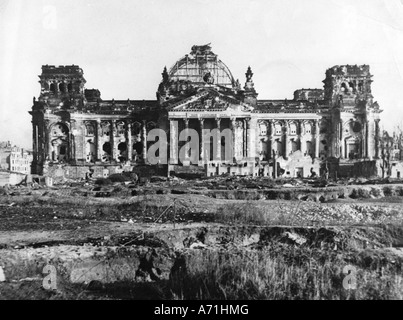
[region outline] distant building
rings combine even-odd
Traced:
[[[391,135],[385,130],[380,137],[379,142],[380,157],[379,168],[379,175],[383,177],[400,178],[402,177],[403,169],[403,164],[402,160],[403,152],[403,132],[399,129]]]
[[[25,174],[30,174],[31,172],[31,166],[33,158],[33,157],[32,153],[27,151],[22,148],[14,146],[11,150],[10,157],[9,170],[15,172],[17,172]]]
[[[11,141],[5,142],[0,142],[0,170],[4,170],[26,174],[31,174],[31,166],[33,158],[32,152],[26,150],[20,147],[16,146],[12,146]]]
[[[28,151],[16,146],[12,146],[11,141],[5,142],[0,142],[0,186],[11,185],[15,185],[20,183],[26,179],[27,175],[31,173],[31,166],[33,158],[32,152]]]

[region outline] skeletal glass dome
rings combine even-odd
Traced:
[[[224,86],[229,88],[233,88],[235,81],[231,72],[225,64],[219,59],[217,55],[212,52],[209,44],[202,46],[193,46],[190,54],[186,55],[176,62],[170,69],[168,73],[171,81],[178,81],[182,80],[189,81],[195,84],[214,84]]]

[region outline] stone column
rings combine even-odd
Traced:
[[[205,144],[203,132],[204,126],[204,120],[203,118],[199,118],[200,132],[200,137],[199,142],[200,140],[200,160],[202,164],[204,164],[204,160],[206,160],[208,159],[205,159],[204,142]]]
[[[52,154],[52,148],[51,135],[51,131],[50,127],[47,131],[48,143],[48,156],[50,161],[53,161]]]
[[[36,165],[38,161],[38,139],[37,126],[34,122],[33,124],[33,137],[32,135],[33,141],[33,163],[34,161]]]
[[[380,120],[378,119],[376,120],[375,121],[375,136],[374,140],[375,144],[375,158],[378,159],[379,159],[379,122]]]
[[[128,161],[131,161],[132,159],[133,150],[132,141],[132,135],[131,124],[128,120],[127,125],[127,151]]]
[[[344,134],[343,129],[344,131],[343,123],[341,120],[340,125],[340,130],[339,134],[340,144],[339,150],[340,148],[340,159],[344,159],[345,157],[345,143]]]
[[[346,157],[346,142],[344,138],[343,138],[341,142],[341,153],[340,157],[341,159],[345,159]]]
[[[70,132],[69,147],[71,156],[70,159],[72,160],[76,160],[76,150],[75,135],[74,133],[76,129],[76,120],[71,119],[70,122]]]
[[[342,122],[341,120],[338,124],[337,137],[337,157],[341,157],[341,151],[342,135]]]
[[[215,160],[221,161],[221,125],[220,127],[221,122],[221,118],[218,118],[217,116],[216,121],[217,130],[216,143],[216,148],[217,156]]]
[[[185,160],[189,160],[190,159],[189,154],[189,149],[190,151],[189,147],[190,147],[188,143],[188,141],[189,137],[188,136],[185,142]],[[189,120],[188,118],[184,118],[185,130],[189,129]]]
[[[301,142],[302,134],[302,124],[300,120],[298,123],[298,129],[297,127],[298,133],[298,141],[299,149],[301,152],[302,154],[302,140]]]
[[[319,157],[319,153],[320,139],[319,124],[319,120],[316,120],[315,123],[315,158],[318,159]]]
[[[86,163],[87,157],[87,149],[86,151],[87,142],[86,138],[87,134],[87,121],[83,121],[82,123],[83,127],[82,132],[82,158]]]
[[[111,154],[111,159],[114,160],[115,160],[115,139],[114,141],[115,135],[115,130],[116,120],[111,120],[110,136]]]
[[[341,152],[340,157],[341,159],[345,159],[346,157],[346,142],[344,137],[343,128],[341,128]]]
[[[142,132],[143,148],[143,159],[144,163],[147,163],[147,135],[146,120],[143,120]]]
[[[243,146],[242,158],[245,158],[247,155],[247,123],[246,125],[247,120],[245,119],[244,118],[242,122],[243,124],[243,142],[242,146]]]
[[[100,139],[102,131],[101,124],[101,123],[100,119],[97,119],[97,140],[96,138],[97,144],[97,158],[100,162],[102,159],[102,150],[101,139]]]
[[[373,160],[375,156],[375,122],[372,118],[368,123],[368,157],[371,159],[369,160]]]
[[[283,147],[284,152],[284,156],[283,156],[285,159],[288,158],[289,149],[288,146],[288,122],[285,122],[284,140],[284,149]]]
[[[231,118],[231,122],[232,138],[233,157],[233,161],[236,162],[236,133],[235,135],[236,127],[236,118]]]
[[[247,120],[246,118],[247,141],[247,153],[246,155],[249,160],[254,160],[255,156],[254,148],[253,141],[254,143],[252,128],[252,121],[249,117]],[[257,128],[257,126],[253,126],[256,128]]]
[[[271,138],[270,136],[271,140],[271,149],[269,150],[270,152],[270,159],[275,153],[275,142],[276,144],[275,140],[275,136],[274,133],[275,135],[274,129],[275,131],[274,123],[272,120],[270,123]]]
[[[178,124],[177,120],[171,119],[169,119],[170,125],[170,164],[178,164]]]
[[[368,127],[367,129],[368,124],[367,121],[365,121],[363,122],[362,137],[362,144],[363,148],[362,155],[363,158],[367,158],[367,143],[368,137],[367,133]]]
[[[337,140],[338,138],[337,133],[338,125],[336,121],[337,120],[335,120],[331,122],[332,130],[331,141],[331,145],[330,143],[329,148],[330,156],[335,157],[337,156],[336,152],[337,146]]]

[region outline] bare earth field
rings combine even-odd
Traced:
[[[0,274],[0,299],[403,299],[402,265],[403,261],[403,184],[332,185],[314,187],[295,182],[274,185],[268,180],[229,180],[218,183],[213,180],[168,180],[160,178],[142,185],[128,182],[69,183],[53,187],[38,186],[0,189],[0,265],[4,273],[3,282]],[[43,272],[45,266],[55,269],[55,278]]]

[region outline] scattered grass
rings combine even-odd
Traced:
[[[342,255],[306,249],[302,250],[273,245],[269,250],[257,252],[225,252],[203,251],[198,254],[187,257],[187,269],[171,277],[170,288],[176,299],[311,299],[321,300],[326,299],[336,300],[355,299],[394,299],[401,300],[403,296],[403,280],[401,274],[401,260],[399,267],[387,265],[382,268],[365,266],[363,258],[359,256],[355,259],[357,290],[346,290],[343,286],[343,280],[346,275],[342,273],[344,267],[353,262],[346,262]]]
[[[294,202],[292,206],[283,204],[279,201],[277,202],[278,210],[273,210],[273,208],[268,206],[261,206],[258,202],[249,200],[250,201],[244,201],[238,204],[236,203],[232,203],[221,206],[214,215],[213,219],[217,222],[233,224],[243,224],[266,225],[296,225],[296,213],[299,209],[299,203]]]

